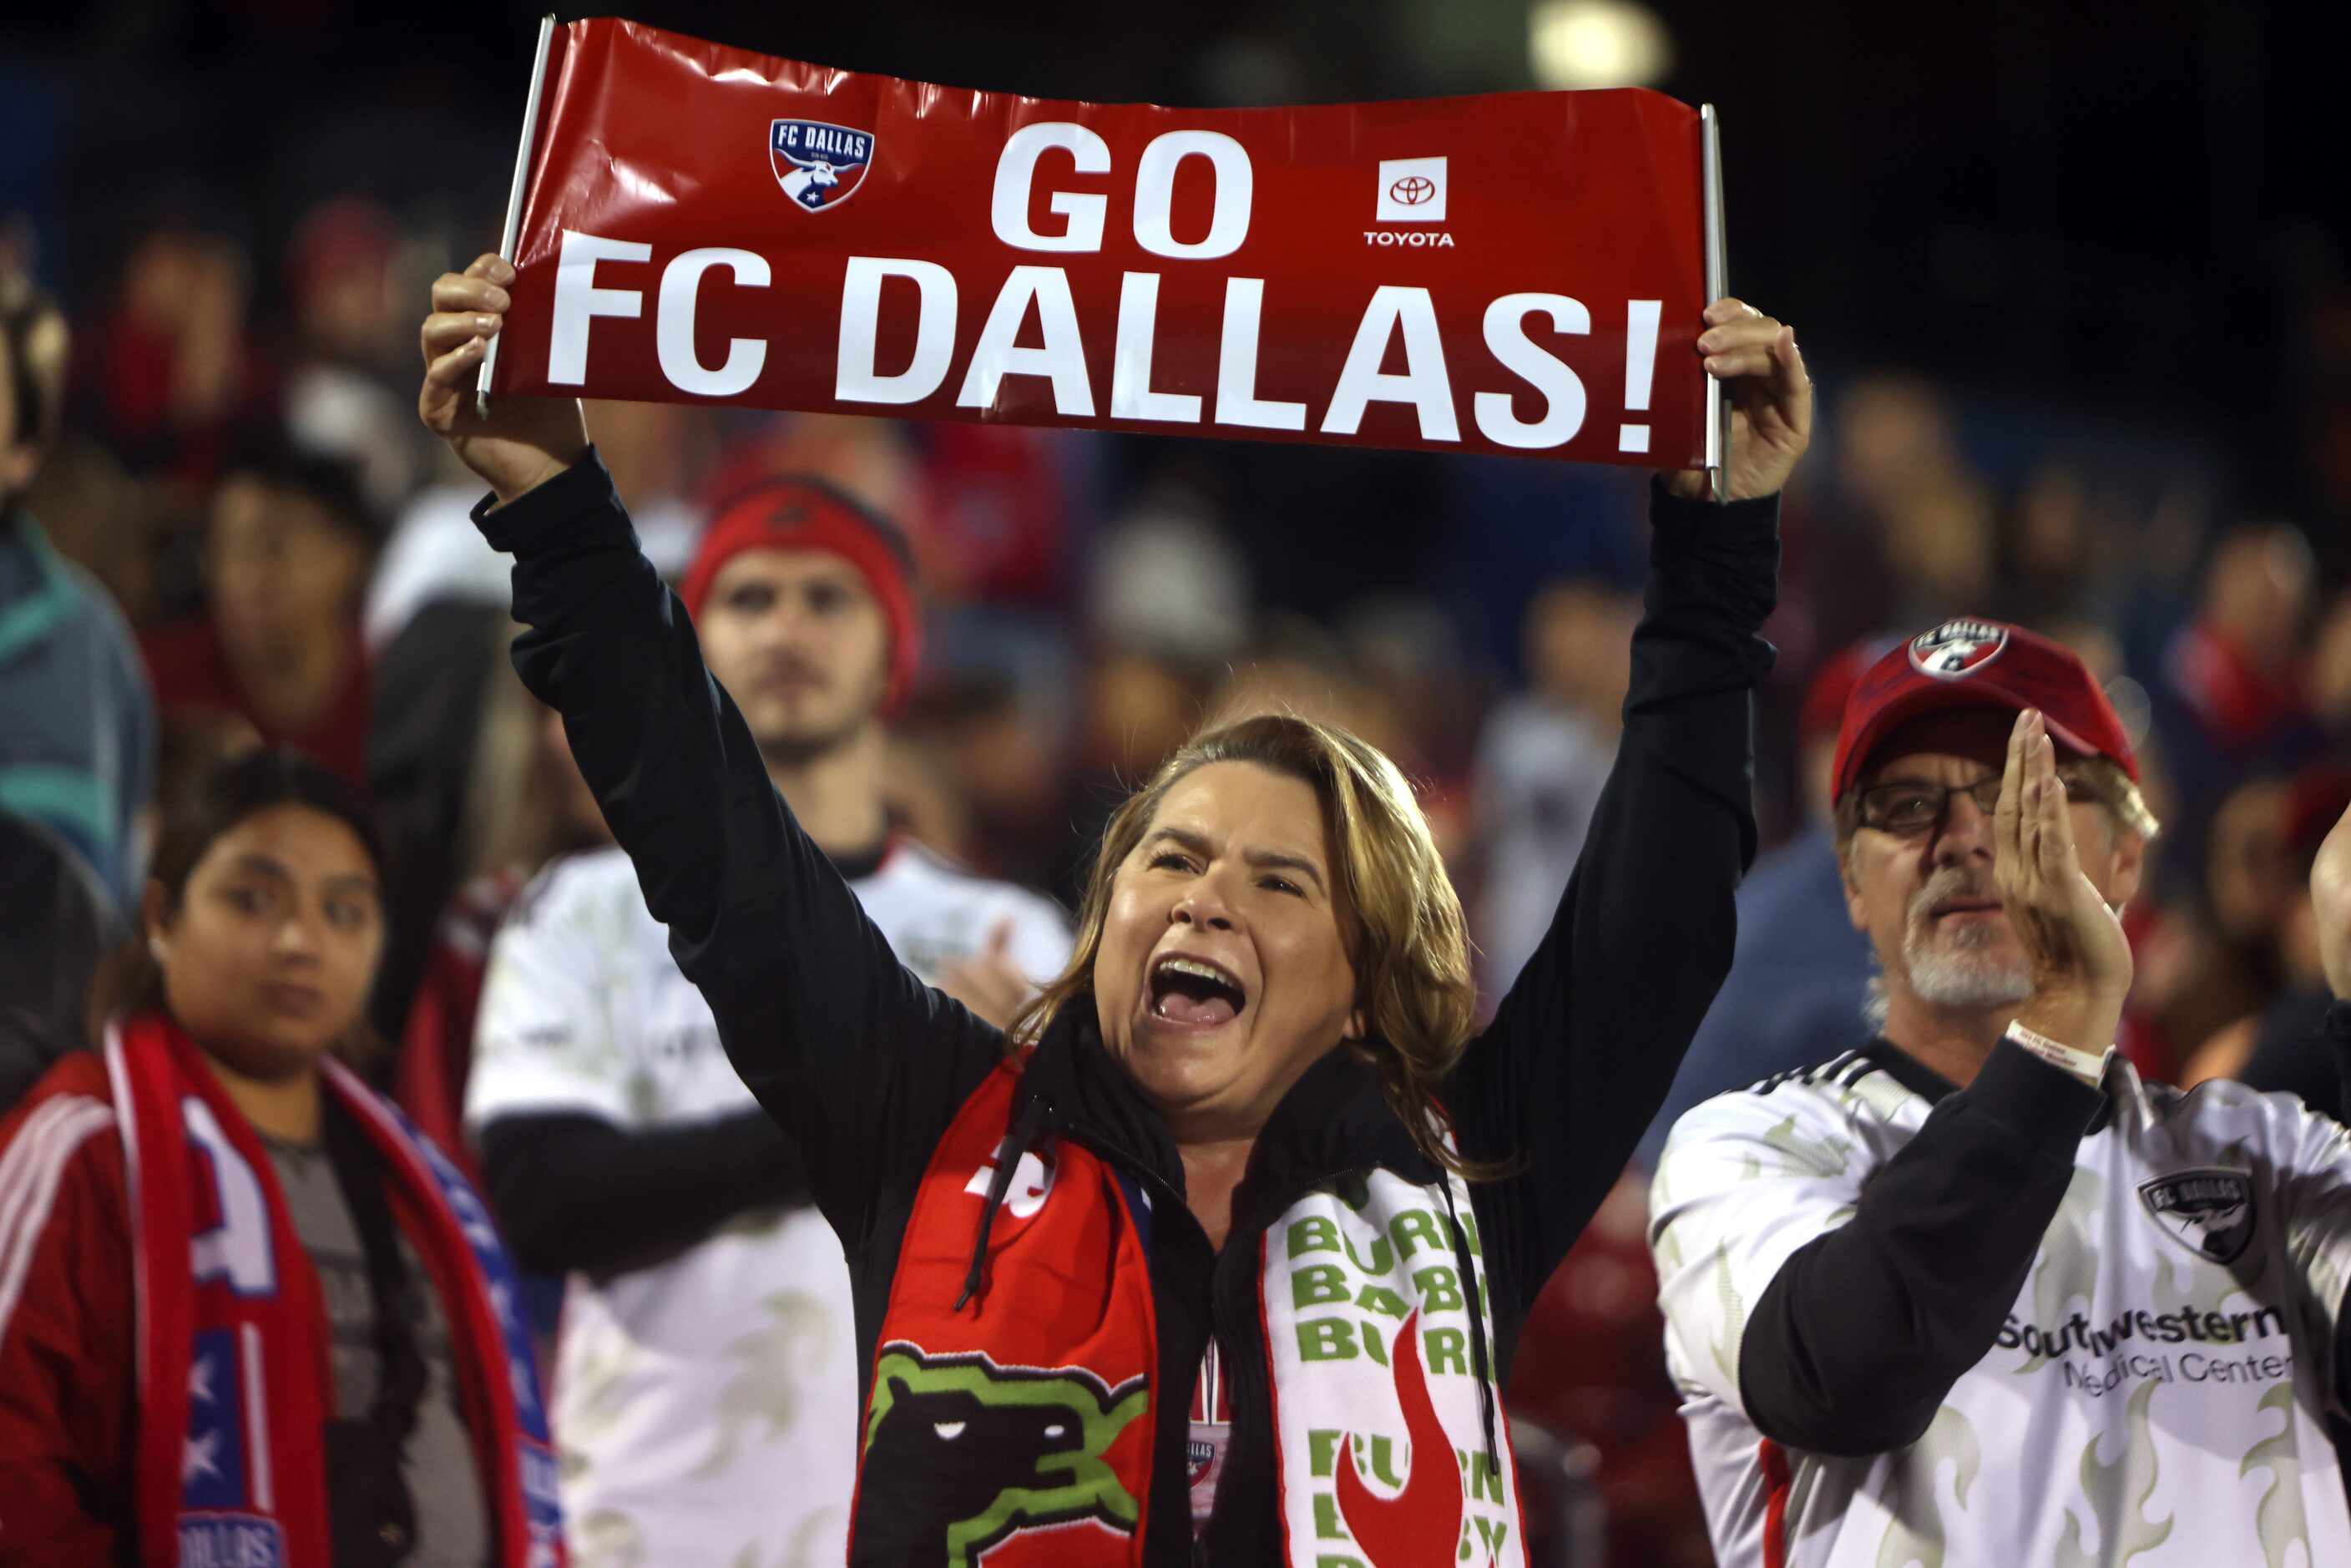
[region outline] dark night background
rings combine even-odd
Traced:
[[[1811,0],[1762,6],[1667,3],[1659,5],[1677,57],[1662,89],[1724,115],[1734,287],[1798,325],[1823,380],[1881,365],[1925,370],[1968,395],[2105,418],[2215,445],[2246,504],[2278,507],[2314,500],[2305,425],[2321,366],[2312,313],[2351,255],[2340,74],[2351,53],[2351,8],[2337,4],[2113,3],[1918,8]],[[162,202],[194,202],[246,230],[264,255],[313,194],[356,186],[444,212],[453,226],[493,221],[504,190],[537,13],[510,2],[454,8],[257,3],[23,7],[0,33],[0,206],[31,211],[51,244],[42,269],[71,296],[94,287],[130,229]],[[1417,96],[1528,87],[1523,9],[1515,0],[1241,3],[784,5],[643,0],[636,19],[758,50],[905,77],[1046,96],[1202,104]]]

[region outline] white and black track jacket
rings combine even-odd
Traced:
[[[1885,1042],[1701,1104],[1677,1123],[1653,1183],[1651,1231],[1676,1376],[1718,1556],[1726,1568],[1901,1568],[1907,1564],[2132,1564],[2136,1568],[2310,1568],[2351,1562],[2351,1518],[2328,1425],[2345,1409],[2344,1294],[2351,1274],[2351,1135],[2292,1098],[2215,1082],[2189,1094],[2143,1082],[2118,1059],[2096,1090],[2004,1041],[1963,1092]]]

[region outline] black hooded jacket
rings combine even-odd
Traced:
[[[811,1197],[841,1238],[852,1271],[861,1358],[869,1372],[916,1190],[939,1138],[1005,1051],[1000,1032],[909,975],[774,789],[740,714],[705,671],[686,614],[642,555],[608,476],[593,455],[507,507],[475,513],[491,544],[514,554],[515,663],[528,688],[562,712],[572,748],[686,975],[705,992],[735,1068],[798,1146]],[[1651,561],[1618,758],[1550,933],[1439,1092],[1465,1156],[1510,1164],[1509,1174],[1471,1188],[1498,1332],[1490,1353],[1503,1378],[1528,1308],[1619,1174],[1666,1090],[1731,959],[1734,889],[1753,852],[1750,695],[1772,659],[1758,631],[1775,602],[1777,500],[1702,507],[1654,488]],[[1183,1163],[1165,1125],[1103,1049],[1092,1019],[1064,1016],[1039,1041],[1014,1106],[1014,1136],[1073,1139],[1155,1196],[1150,1265],[1159,1353],[1156,1453],[1184,1455],[1188,1398],[1209,1333],[1224,1347],[1233,1422],[1206,1560],[1271,1563],[1281,1553],[1269,1374],[1258,1333],[1258,1268],[1263,1228],[1306,1190],[1343,1173],[1382,1166],[1418,1184],[1436,1179],[1366,1064],[1346,1051],[1328,1053],[1290,1090],[1259,1137],[1220,1253],[1185,1207]],[[1168,1463],[1152,1477],[1146,1560],[1173,1566],[1194,1560],[1184,1465]]]

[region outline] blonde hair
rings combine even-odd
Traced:
[[[1114,813],[1105,831],[1080,909],[1074,947],[1067,967],[1014,1020],[1012,1038],[1030,1042],[1067,1007],[1092,1002],[1095,969],[1117,871],[1143,839],[1172,787],[1203,766],[1244,761],[1306,783],[1316,793],[1335,856],[1333,893],[1340,929],[1356,979],[1356,1004],[1366,1023],[1366,1038],[1348,1044],[1379,1072],[1385,1100],[1426,1155],[1444,1168],[1470,1177],[1490,1174],[1447,1145],[1432,1113],[1431,1097],[1471,1036],[1476,998],[1462,911],[1425,816],[1401,771],[1385,754],[1338,726],[1286,714],[1262,714],[1210,727],[1184,745]]]

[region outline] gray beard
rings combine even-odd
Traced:
[[[2032,978],[2021,952],[1996,952],[2001,933],[1992,928],[1970,925],[1942,944],[1936,942],[1928,908],[1949,890],[1949,883],[1939,878],[1914,899],[1906,930],[1903,956],[1910,989],[1923,1000],[1938,1006],[1977,1008],[2021,1003],[2032,996]]]

